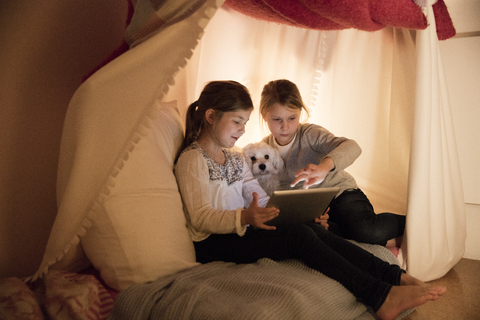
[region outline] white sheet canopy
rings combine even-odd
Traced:
[[[322,31],[310,30],[256,20],[224,7],[219,8],[223,1],[202,1],[201,11],[209,15],[190,13],[179,30],[168,43],[154,35],[127,52],[129,63],[121,67],[113,61],[106,67],[118,73],[94,75],[94,86],[82,87],[74,98],[94,107],[99,103],[82,94],[81,90],[104,90],[105,96],[101,103],[109,106],[93,113],[72,136],[64,136],[64,141],[81,138],[73,150],[62,149],[59,182],[59,211],[38,276],[45,272],[49,266],[76,247],[79,237],[89,225],[87,217],[97,191],[108,187],[107,178],[122,156],[121,152],[130,139],[129,135],[148,112],[153,99],[176,100],[183,116],[188,105],[195,100],[206,82],[221,79],[237,80],[249,88],[256,106],[264,83],[274,79],[287,78],[296,83],[312,111],[311,121],[323,125],[337,135],[343,135],[358,141],[364,153],[349,170],[372,201],[377,212],[388,211],[407,214],[407,232],[402,247],[403,261],[411,274],[426,281],[441,277],[463,256],[465,241],[465,222],[464,203],[450,110],[438,48],[431,6],[426,11],[431,26],[422,31],[388,28],[373,32],[350,29],[339,31]],[[258,114],[254,113],[239,146],[262,137]],[[186,66],[173,78],[211,16],[203,37]],[[66,126],[73,117],[83,116],[75,109],[68,112]],[[189,28],[186,20],[202,21],[200,28]],[[108,139],[104,141],[83,139],[81,134]],[[97,165],[87,164],[94,154]],[[74,221],[67,230],[64,226],[66,221]],[[91,130],[97,134],[86,134],[84,130]]]

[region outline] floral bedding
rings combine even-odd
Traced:
[[[80,274],[51,270],[41,279],[33,283],[27,283],[16,277],[0,279],[0,319],[16,320],[67,319],[103,320],[108,318],[113,307],[115,293],[109,290],[91,274]]]

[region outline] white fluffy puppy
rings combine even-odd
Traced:
[[[243,148],[243,153],[247,162],[250,166],[253,175],[258,181],[260,185],[265,191],[270,196],[274,191],[279,189],[280,185],[280,174],[284,167],[284,162],[280,155],[279,151],[277,149],[273,148],[264,142],[258,142],[254,143],[250,143]]]

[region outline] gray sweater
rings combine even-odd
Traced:
[[[290,184],[295,178],[295,173],[304,168],[310,163],[318,165],[325,157],[332,158],[336,168],[329,172],[323,182],[315,186],[315,188],[324,187],[339,187],[340,190],[337,196],[341,194],[344,190],[358,188],[355,179],[348,173],[344,169],[351,165],[357,159],[361,153],[361,149],[357,143],[353,140],[342,137],[337,137],[324,128],[314,124],[300,124],[297,130],[296,136],[291,149],[284,159],[286,168],[281,179],[281,189],[291,189]],[[271,134],[262,140],[272,146],[276,147],[275,138]],[[301,188],[303,184],[299,183],[294,188]]]

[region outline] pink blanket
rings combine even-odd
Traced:
[[[368,31],[376,31],[387,26],[410,29],[424,29],[428,26],[427,21],[420,7],[411,0],[226,0],[225,5],[244,14],[258,19],[300,27],[312,29],[327,30],[338,30],[352,28]],[[439,40],[444,40],[454,36],[456,32],[445,4],[443,0],[439,0],[433,7],[437,26],[437,33]]]

